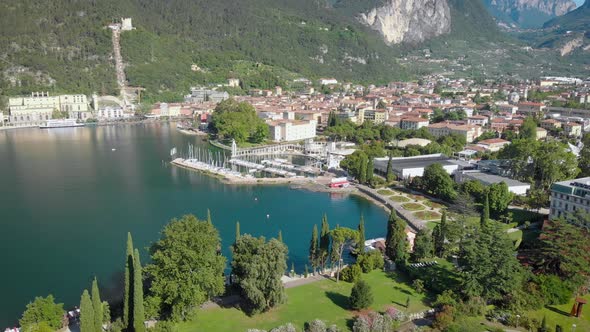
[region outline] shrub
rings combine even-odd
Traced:
[[[305,331],[308,332],[326,332],[326,325],[322,320],[316,319],[309,323]]]
[[[368,273],[376,269],[383,269],[384,265],[383,255],[378,250],[374,250],[369,252],[362,255],[358,256],[357,260],[357,264],[361,267],[363,273]]]
[[[340,276],[342,280],[348,282],[352,283],[357,281],[361,278],[362,272],[361,268],[358,264],[354,264],[346,267],[340,272]]]
[[[420,279],[415,279],[412,284],[413,288],[419,293],[423,293],[425,291],[424,282]]]
[[[573,290],[564,282],[558,277],[554,275],[540,275],[536,278],[538,283],[542,294],[548,304],[556,305],[565,304],[569,301],[573,294]]]
[[[458,309],[463,313],[468,316],[472,317],[481,316],[485,314],[486,310],[486,303],[484,299],[480,297],[471,297],[466,301],[461,303]]]
[[[296,328],[291,323],[287,323],[287,324],[274,328],[269,332],[297,332]]]
[[[454,320],[455,308],[451,306],[445,305],[440,312],[439,312],[435,314],[435,319],[433,323],[433,327],[439,330],[444,330],[452,324]]]
[[[370,288],[369,284],[362,280],[358,280],[354,285],[352,289],[351,294],[349,298],[349,302],[352,309],[358,310],[367,308],[371,305],[373,301],[373,297],[371,288]]]

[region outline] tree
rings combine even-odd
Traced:
[[[357,249],[356,247],[357,254],[362,254],[364,253],[365,239],[365,227],[364,218],[362,214],[361,213],[360,221],[358,227],[358,236]]]
[[[579,167],[583,173],[579,174],[583,177],[587,177],[590,176],[590,133],[585,133],[582,139],[583,147],[580,152],[579,159]]]
[[[386,171],[386,179],[388,183],[393,182],[395,178],[395,176],[393,172],[392,157],[390,154],[389,158]]]
[[[241,235],[240,234],[240,225],[239,221],[237,221],[235,227],[235,241],[237,242]]]
[[[327,216],[325,213],[322,219],[321,233],[320,234],[319,258],[320,264],[323,272],[329,258],[330,238],[330,230],[328,222]]]
[[[84,290],[81,297],[80,308],[80,332],[95,332],[95,324],[94,311],[92,301],[90,296],[87,290]]]
[[[399,264],[405,264],[407,257],[407,246],[408,248],[406,233],[405,234],[406,223],[398,217],[395,210],[393,209],[390,214],[388,221],[386,241],[386,247],[385,252],[388,257],[394,261]]]
[[[246,102],[238,102],[233,99],[229,99],[219,103],[216,107],[212,115],[211,120],[210,129],[220,137],[227,139],[233,139],[238,143],[243,143],[247,141],[255,143],[259,143],[265,140],[268,136],[268,127],[264,121],[258,116],[253,106]]]
[[[371,183],[372,179],[373,181],[374,171],[374,163],[372,158],[369,158],[367,164],[366,173],[367,171],[366,178],[366,183]]]
[[[414,246],[412,256],[413,260],[416,261],[423,259],[432,257],[434,250],[433,236],[427,228],[419,230],[414,241]]]
[[[194,215],[187,215],[178,220],[174,219],[163,229],[161,238],[151,246],[150,251],[152,263],[145,268],[151,282],[150,292],[152,296],[159,297],[167,314],[176,320],[184,320],[189,319],[200,305],[214,296],[221,295],[224,291],[224,280],[223,273],[225,266],[225,258],[217,252],[221,244],[218,232],[212,224],[199,220]]]
[[[554,141],[542,142],[523,139],[518,139],[502,149],[498,155],[499,159],[509,159],[509,170],[512,176],[521,181],[532,183],[542,188],[547,189],[551,184],[568,179],[575,178],[579,173],[578,163],[574,154],[569,151],[568,146],[558,141]]]
[[[447,201],[453,201],[457,195],[454,188],[454,184],[448,173],[447,173],[440,163],[436,163],[430,165],[425,168],[423,178],[422,176],[423,185],[427,192],[435,196]]]
[[[103,308],[96,277],[95,277],[92,283],[91,293],[91,297],[92,305],[94,313],[94,324],[95,332],[102,332],[103,314]]]
[[[490,224],[469,235],[463,247],[459,259],[464,275],[463,289],[467,296],[472,297],[482,297],[487,300],[497,300],[517,289],[522,285],[523,272],[520,264],[516,257],[514,246],[506,233],[496,224]]]
[[[124,284],[123,323],[126,328],[130,329],[132,326],[133,308],[132,304],[133,294],[133,244],[131,235],[128,231],[127,238],[126,259],[125,263],[124,280]]]
[[[441,258],[445,257],[444,252],[446,233],[447,228],[446,225],[446,218],[447,218],[445,209],[443,210],[440,224],[435,226],[433,233],[433,237],[434,253]]]
[[[330,237],[332,245],[331,248],[331,259],[333,263],[337,262],[338,266],[337,277],[337,283],[339,280],[343,252],[345,247],[348,242],[352,242],[358,244],[358,240],[359,236],[358,232],[352,229],[343,227],[338,227],[330,232]]]
[[[519,133],[520,138],[527,140],[536,140],[537,138],[537,124],[534,119],[534,118],[531,117],[527,117],[524,121],[520,128]]]
[[[278,241],[283,242],[282,232],[283,231],[279,230],[277,238]]]
[[[133,299],[133,327],[135,332],[145,332],[145,314],[144,309],[142,268],[140,261],[139,251],[135,248],[134,255],[134,274],[133,279],[134,283],[133,290],[134,288]],[[210,223],[207,224],[211,225]]]
[[[481,215],[480,221],[480,225],[481,227],[485,227],[489,222],[489,217],[490,219],[489,212],[489,203],[488,194],[486,193],[484,197],[483,209]]]
[[[359,164],[359,168],[358,181],[362,184],[363,184],[367,183],[368,179],[367,177],[369,173],[368,169],[368,165],[369,161],[367,155],[363,152],[360,157]]]
[[[211,214],[209,209],[207,209],[207,222],[211,224],[212,224]]]
[[[369,307],[373,302],[373,297],[371,288],[368,283],[361,279],[355,283],[351,291],[351,294],[349,298],[349,302],[352,309],[357,310],[365,309]]]
[[[245,309],[248,313],[252,314],[266,311],[284,302],[285,298],[285,293],[283,284],[281,278],[284,274],[287,268],[286,258],[287,254],[287,247],[281,242],[275,239],[268,241],[263,237],[255,238],[245,233],[231,248],[233,258],[232,265],[232,271],[236,276],[238,280],[238,285],[245,304]]]
[[[60,329],[62,326],[62,320],[64,312],[63,303],[56,304],[53,296],[49,294],[46,298],[40,297],[36,297],[33,302],[27,304],[26,309],[22,315],[21,319],[19,321],[22,331],[28,331],[43,323],[45,325],[53,331]]]
[[[539,272],[557,275],[563,280],[568,282],[575,288],[579,287],[588,282],[588,277],[590,274],[590,256],[587,254],[590,249],[590,234],[588,230],[571,224],[562,219],[547,221],[540,237],[541,242],[540,255],[536,264]]]
[[[313,231],[312,229],[312,234],[309,246],[309,260],[313,269],[314,273],[319,266],[319,255],[320,257],[319,243],[317,225],[314,224]]]
[[[488,189],[489,211],[492,216],[496,219],[505,214],[513,198],[513,194],[509,190],[508,186],[504,181],[499,183],[495,183],[490,185]]]

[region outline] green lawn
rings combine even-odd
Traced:
[[[377,191],[378,194],[387,196],[395,194],[394,193],[394,192],[390,190],[386,189],[381,189]]]
[[[430,201],[431,200],[427,200],[423,202],[422,203],[428,207],[441,209],[446,207],[442,204]]]
[[[236,332],[245,331],[250,328],[270,329],[290,322],[294,324],[298,330],[303,330],[304,324],[315,319],[321,319],[330,324],[336,324],[344,331],[349,331],[347,323],[355,316],[354,312],[348,310],[348,297],[353,284],[343,282],[337,283],[331,280],[326,280],[286,290],[288,299],[286,303],[269,312],[250,317],[237,309],[229,309],[213,308],[200,311],[194,321],[178,324],[178,332],[210,331],[225,332]],[[404,279],[395,274],[390,274],[380,271],[374,271],[362,277],[371,285],[374,297],[374,302],[371,308],[375,310],[382,311],[390,306],[394,306],[401,310],[406,311],[405,305],[406,299],[410,296],[410,305],[409,312],[418,312],[428,308],[423,302],[425,296],[416,294],[411,287],[406,284]]]
[[[389,199],[395,202],[403,203],[404,202],[408,202],[411,200],[408,198],[403,196],[393,195],[394,196],[390,196]]]
[[[564,331],[571,331],[572,324],[577,324],[576,332],[586,331],[590,331],[590,307],[587,305],[584,306],[581,318],[570,317],[569,314],[573,305],[573,299],[568,304],[562,305],[550,306],[540,310],[528,312],[526,313],[527,317],[536,318],[540,321],[546,316],[548,326],[555,330],[555,325],[557,324],[561,325]],[[590,294],[582,297],[590,301]]]
[[[417,211],[419,212],[415,212],[412,214],[416,217],[426,221],[435,220],[440,220],[441,216],[442,215],[438,213],[433,211]]]
[[[422,205],[417,203],[407,203],[402,205],[403,208],[409,211],[416,211],[423,210],[426,208]]]
[[[420,201],[422,200],[426,200],[426,198],[424,196],[412,194],[408,194],[408,196],[412,199]]]

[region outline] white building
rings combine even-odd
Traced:
[[[472,142],[483,133],[481,126],[467,125],[457,125],[450,123],[442,122],[434,124],[428,126],[429,132],[435,137],[447,136],[451,134],[455,134],[460,136],[465,137],[467,144]]]
[[[429,125],[429,120],[423,118],[414,117],[410,118],[402,118],[400,122],[400,125],[401,129],[408,130],[417,130],[423,127],[425,127]]]
[[[485,186],[489,186],[492,184],[504,182],[508,186],[508,190],[512,193],[516,195],[526,195],[531,186],[530,184],[522,182],[505,177],[487,173],[483,173],[479,171],[461,171],[456,173],[455,174],[455,181],[458,183],[469,181],[477,181],[481,183]]]
[[[425,168],[436,163],[440,164],[448,174],[452,174],[466,164],[460,161],[451,159],[442,154],[433,154],[431,155],[427,155],[411,157],[400,157],[392,158],[392,168],[393,172],[397,177],[399,179],[404,179],[413,178],[417,176],[423,176]],[[389,161],[389,158],[374,158],[374,167],[376,172],[385,175],[387,172],[387,165]]]
[[[39,125],[52,118],[54,111],[64,112],[66,117],[83,120],[91,117],[90,109],[87,97],[84,95],[66,95],[50,96],[48,92],[37,92],[30,95],[32,96],[9,98],[8,105],[9,114],[8,118],[11,125]]]
[[[132,19],[130,18],[122,18],[121,21],[121,30],[124,31],[129,31],[133,30]]]
[[[579,211],[586,214],[590,213],[590,177],[570,180],[555,183],[551,186],[550,205],[550,213],[549,218],[553,220],[562,217],[568,218],[570,216]]]
[[[274,141],[295,141],[308,139],[316,137],[316,131],[317,121],[313,120],[304,121],[300,120],[281,120],[277,121],[273,121],[268,123],[270,134],[270,139]]]
[[[319,80],[319,84],[322,85],[334,85],[338,84],[338,81],[336,79],[332,78],[322,78]]]
[[[96,111],[95,115],[97,119],[103,119],[108,120],[117,119],[121,119],[125,117],[123,110],[121,107],[106,107],[100,109]]]

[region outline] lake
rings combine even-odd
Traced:
[[[135,245],[142,253],[144,262],[149,261],[146,248],[159,237],[160,230],[172,218],[192,213],[205,220],[207,208],[211,210],[212,220],[221,235],[224,255],[229,256],[229,245],[233,242],[236,221],[240,220],[241,232],[275,238],[280,230],[289,249],[288,267],[293,262],[300,273],[307,262],[307,251],[313,225],[321,223],[322,214],[326,213],[331,226],[357,227],[361,213],[365,218],[367,238],[385,236],[387,216],[385,211],[362,198],[292,189],[287,186],[246,186],[228,185],[204,175],[168,165],[170,148],[184,149],[190,144],[205,146],[200,138],[182,135],[171,125],[164,123],[119,126],[70,128],[43,130],[36,128],[0,131],[0,261],[2,268],[0,280],[0,329],[16,325],[26,305],[36,297],[52,294],[69,309],[78,304],[83,288],[89,288],[92,277],[97,276],[104,298],[113,299],[119,296],[117,289],[123,269],[127,231],[132,233]]]

